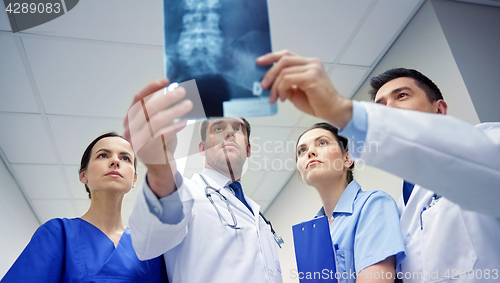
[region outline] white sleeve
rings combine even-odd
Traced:
[[[374,166],[399,176],[408,181],[419,185],[442,195],[461,206],[461,208],[495,216],[500,216],[500,206],[497,202],[500,198],[500,123],[486,123],[474,126],[453,117],[391,108],[370,103],[362,103],[366,110],[368,117],[368,126],[365,144],[360,157],[367,165]]]
[[[129,223],[133,246],[139,259],[144,260],[151,259],[159,256],[180,244],[188,233],[188,227],[192,217],[193,200],[189,193],[189,189],[187,188],[190,184],[184,180],[176,192],[170,196],[158,200],[151,190],[146,181],[138,193],[136,199],[134,207],[129,219]],[[173,217],[165,217],[168,212],[176,213]],[[171,205],[174,209],[166,205]],[[149,196],[153,195],[154,199]]]

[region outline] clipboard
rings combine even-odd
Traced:
[[[336,258],[336,254],[332,243],[327,216],[323,216],[292,226],[295,251],[297,264],[299,275],[299,280],[301,283],[338,282],[335,276],[337,271]]]

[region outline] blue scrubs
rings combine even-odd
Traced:
[[[331,238],[336,252],[337,269],[339,282],[355,282],[356,273],[391,256],[396,256],[396,267],[405,256],[405,246],[400,226],[398,210],[395,202],[391,196],[381,191],[362,191],[360,186],[356,181],[352,181],[346,188],[340,198],[333,212],[334,221],[330,227]],[[376,279],[383,278],[381,274],[373,274],[372,278]],[[325,214],[322,208],[317,216],[321,216]]]
[[[162,257],[157,258],[146,261],[140,261],[136,255],[132,245],[130,233],[127,227],[115,249],[114,243],[98,228],[86,221],[79,218],[69,219],[51,219],[38,228],[30,242],[4,277],[1,282],[109,282],[117,283],[122,282],[167,282],[165,267]]]

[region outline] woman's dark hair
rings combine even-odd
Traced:
[[[342,153],[344,153],[348,152],[348,139],[338,135],[338,129],[335,127],[327,123],[321,122],[323,123],[317,123],[300,135],[297,141],[297,146],[299,142],[301,137],[306,133],[314,129],[323,129],[328,131],[331,132],[337,141],[342,151]],[[355,165],[353,161],[353,164],[348,168],[347,173],[346,180],[348,185],[354,179],[353,176],[353,170]],[[297,160],[297,155],[296,158]]]
[[[103,134],[95,139],[89,144],[84,153],[81,159],[81,163],[79,171],[80,172],[87,170],[88,165],[90,161],[92,150],[96,143],[102,139],[104,138],[111,137],[119,137],[125,140],[125,138],[117,133],[115,132],[110,132]],[[137,159],[134,153],[134,158],[133,162],[135,175],[137,175],[136,171],[137,163]],[[89,187],[85,183],[85,188],[89,196],[89,199],[91,199],[91,193]]]

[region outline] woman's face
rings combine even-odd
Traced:
[[[109,137],[99,140],[92,149],[88,166],[86,170],[80,173],[80,181],[88,186],[94,197],[94,192],[103,191],[115,191],[125,194],[134,186],[137,178],[136,176],[133,162],[134,158],[134,153],[131,146],[127,141],[120,137]]]
[[[330,131],[323,129],[313,129],[303,134],[299,141],[297,148],[297,167],[301,175],[303,180],[307,185],[314,186],[314,184],[326,180],[331,180],[343,177],[343,174],[352,163],[348,156],[347,152],[343,153],[335,137]]]

